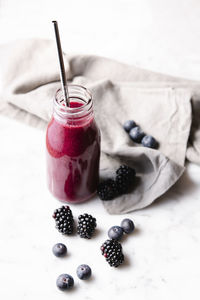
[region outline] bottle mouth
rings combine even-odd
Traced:
[[[90,91],[84,87],[80,85],[68,84],[69,101],[72,106],[67,106],[61,89],[57,90],[54,100],[54,107],[57,113],[64,115],[72,115],[74,116],[84,112],[87,113],[92,107],[92,96]]]

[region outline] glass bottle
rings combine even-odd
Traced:
[[[57,91],[53,104],[53,115],[51,121],[49,122],[46,134],[47,164],[47,179],[49,190],[54,196],[62,201],[77,203],[85,201],[92,197],[96,191],[99,178],[100,141],[100,132],[97,126],[94,118],[92,97],[90,92],[82,86],[76,85],[68,85],[70,106],[67,107],[63,98],[61,89]]]

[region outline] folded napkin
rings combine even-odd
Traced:
[[[126,65],[104,58],[94,56],[74,55],[65,55],[65,64],[67,76],[70,82],[83,85],[92,91],[96,120],[100,129],[102,138],[101,149],[101,177],[105,178],[113,176],[116,169],[120,164],[124,163],[134,167],[137,173],[137,178],[135,186],[132,192],[110,201],[102,201],[108,212],[113,214],[130,212],[136,209],[140,209],[150,204],[169,189],[182,175],[186,158],[194,163],[200,163],[200,83],[192,81],[175,78]],[[56,91],[60,87],[58,66],[55,41],[37,40],[26,40],[14,42],[0,47],[0,72],[2,87],[2,92],[0,98],[0,112],[23,121],[35,127],[44,128],[51,117],[52,111],[52,100]],[[152,135],[158,140],[160,145],[159,150],[155,150],[139,146],[132,142],[122,127],[123,122],[131,118],[136,121],[146,133]]]

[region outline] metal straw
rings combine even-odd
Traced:
[[[52,22],[54,25],[55,34],[57,47],[58,53],[59,62],[60,66],[60,75],[62,90],[65,102],[66,102],[66,106],[68,107],[70,103],[69,102],[69,95],[67,83],[66,77],[64,64],[62,50],[60,38],[58,26],[57,21],[52,21]]]

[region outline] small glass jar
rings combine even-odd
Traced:
[[[85,201],[92,197],[95,193],[97,188],[99,177],[100,142],[100,132],[97,126],[94,118],[92,97],[90,92],[84,87],[77,85],[68,85],[70,106],[67,107],[63,98],[61,90],[57,91],[53,104],[53,115],[46,132],[47,164],[47,181],[50,192],[57,198],[62,201],[77,203]]]

